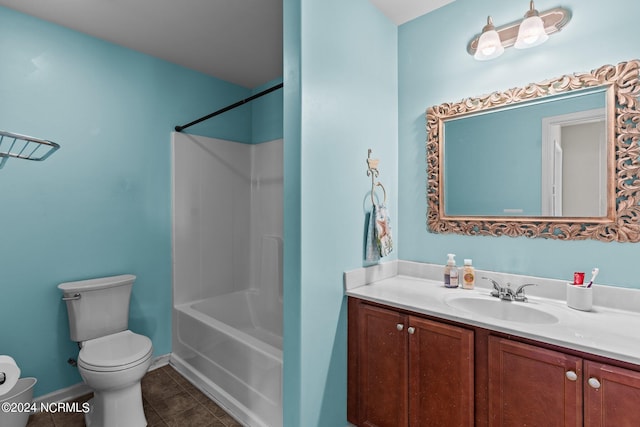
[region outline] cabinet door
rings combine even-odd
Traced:
[[[392,427],[407,427],[407,338],[406,317],[394,311],[362,304],[359,309],[358,328],[358,356],[359,417],[361,426]]]
[[[414,317],[410,317],[408,330],[409,334],[409,408],[411,427],[425,426],[461,427],[474,425],[474,378],[473,331],[458,327]]]
[[[595,362],[585,361],[584,392],[585,414],[585,427],[637,427],[640,423],[640,372],[633,371]]]
[[[489,342],[489,426],[502,426],[506,427],[521,426],[582,426],[582,359],[562,353],[491,336]]]

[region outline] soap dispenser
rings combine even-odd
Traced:
[[[455,254],[448,254],[448,260],[446,265],[444,269],[444,286],[448,288],[458,288],[458,273],[457,268],[455,262]]]
[[[472,264],[472,259],[465,259],[464,262],[462,287],[465,289],[473,289],[475,284],[475,270]]]

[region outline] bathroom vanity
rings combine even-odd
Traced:
[[[443,269],[439,266],[398,261],[388,264],[346,273],[345,282],[348,299],[348,420],[357,426],[512,426],[531,425],[576,426],[634,426],[640,418],[640,353],[640,313],[633,310],[640,291],[601,286],[595,289],[594,308],[588,313],[568,308],[562,298],[566,285],[560,281],[479,271],[477,277],[487,276],[505,284],[508,280],[515,286],[533,281],[539,286],[527,288],[528,302],[502,301],[490,296],[490,290],[480,279],[475,290],[445,289],[435,275]]]

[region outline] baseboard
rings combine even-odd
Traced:
[[[84,383],[77,383],[77,384],[61,389],[52,392],[38,397],[33,400],[38,404],[43,403],[50,403],[70,401],[87,394],[93,391]],[[160,356],[152,358],[152,360],[149,370],[150,371],[157,369],[168,364],[170,360],[170,354]]]
[[[164,355],[153,358],[150,367],[147,371],[152,371],[156,369],[160,368],[169,364],[171,356],[170,352],[169,354]]]
[[[77,383],[77,384],[61,389],[52,392],[38,397],[33,400],[38,404],[38,408],[40,403],[45,403],[47,404],[59,402],[63,402],[73,400],[81,396],[91,393],[91,389],[84,383]]]

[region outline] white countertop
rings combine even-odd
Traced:
[[[441,267],[431,265],[398,261],[391,264],[345,273],[345,288],[346,295],[411,311],[514,335],[635,364],[640,366],[640,315],[639,311],[623,310],[615,307],[615,300],[619,298],[621,305],[639,301],[640,291],[601,286],[594,295],[594,305],[591,311],[579,311],[568,307],[564,299],[547,297],[547,295],[562,296],[566,292],[565,283],[557,280],[511,275],[483,271],[476,275],[476,289],[470,290],[445,288],[440,280],[433,280],[433,273],[442,271]],[[526,287],[528,302],[500,302],[506,304],[525,304],[554,315],[559,321],[549,324],[512,322],[472,313],[451,306],[446,302],[457,297],[475,297],[497,300],[489,294],[488,282],[480,279],[482,275],[498,279],[510,278],[511,284],[540,283],[539,287]],[[428,272],[417,278],[415,272]],[[599,301],[608,305],[597,305]]]

